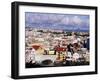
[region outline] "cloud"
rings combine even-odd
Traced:
[[[47,24],[45,25],[56,26],[54,27],[58,26],[56,27],[61,26],[73,26],[77,27],[75,26],[81,27],[85,27],[83,26],[88,27],[89,27],[89,19],[88,15],[79,15],[65,14],[58,14],[44,13],[33,13],[27,12],[25,15],[25,22],[26,20],[27,24],[31,24],[31,27],[33,25],[34,27],[36,23],[39,24],[43,25],[42,24],[44,25]]]
[[[72,23],[77,25],[81,25],[82,23],[82,19],[77,16],[74,16],[72,19]]]
[[[62,24],[68,25],[70,22],[70,18],[68,17],[64,17],[61,21]]]

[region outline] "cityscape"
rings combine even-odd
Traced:
[[[89,65],[90,63],[90,55],[89,51],[90,47],[89,42],[90,44],[89,37],[89,17],[85,15],[86,16],[70,15],[69,14],[67,15],[63,14],[63,15],[41,13],[34,13],[26,12],[25,19],[25,55],[25,67],[27,68],[44,67],[50,67],[67,66],[72,66]],[[75,21],[70,20],[73,18],[74,20],[74,17],[77,21],[73,20]],[[59,18],[59,23],[58,21]],[[87,22],[88,20],[88,24]]]

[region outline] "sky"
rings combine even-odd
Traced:
[[[25,12],[25,27],[32,27],[37,28],[35,27],[39,28],[52,29],[61,29],[59,30],[63,29],[61,30],[76,31],[84,31],[88,32],[89,30],[89,15],[79,14],[62,14],[58,13],[60,14],[56,13],[46,13],[32,12]]]

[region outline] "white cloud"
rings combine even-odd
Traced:
[[[77,16],[74,16],[72,19],[72,23],[74,24],[81,25],[82,24],[82,20]]]
[[[66,17],[62,19],[61,22],[63,24],[64,24],[68,25],[70,22],[70,21],[69,17]]]

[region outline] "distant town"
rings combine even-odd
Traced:
[[[90,47],[89,42],[90,42],[89,39],[89,32],[81,32],[69,31],[58,29],[59,30],[55,29],[46,29],[35,27],[36,28],[30,27],[26,27],[25,30],[25,56],[26,68],[42,67],[65,66],[74,66],[85,65],[89,65],[90,61],[90,57],[89,48]]]

